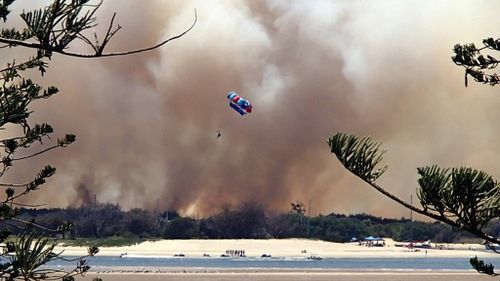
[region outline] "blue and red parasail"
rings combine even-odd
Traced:
[[[228,94],[229,104],[232,108],[242,115],[253,112],[252,111],[252,106],[249,101],[240,97],[236,92],[232,91],[231,90]]]

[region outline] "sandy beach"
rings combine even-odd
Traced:
[[[394,241],[390,239],[385,239],[385,247],[369,247],[355,243],[336,243],[317,240],[300,239],[238,240],[203,240],[194,239],[190,240],[165,240],[150,242],[145,242],[129,246],[119,247],[101,247],[98,255],[105,256],[119,256],[125,254],[131,257],[135,256],[162,257],[182,254],[188,257],[201,257],[205,254],[215,257],[232,250],[244,251],[245,255],[249,257],[259,257],[265,253],[274,257],[307,257],[313,255],[319,256],[324,258],[333,257],[337,258],[348,257],[354,258],[359,257],[365,258],[374,257],[464,257],[469,258],[477,255],[479,258],[498,257],[498,255],[492,252],[484,251],[484,246],[479,244],[431,244],[433,249],[409,249],[405,247],[396,247]],[[88,250],[84,247],[70,247],[58,246],[57,250],[64,251],[64,255],[85,255]]]
[[[479,244],[444,244],[440,245],[432,244],[433,249],[410,249],[403,247],[396,247],[395,242],[390,239],[385,239],[385,247],[369,247],[353,243],[335,243],[315,240],[299,239],[269,240],[166,240],[142,243],[124,247],[107,247],[101,248],[99,255],[106,256],[118,256],[126,254],[131,257],[170,257],[181,254],[187,257],[201,257],[205,254],[214,257],[218,257],[229,250],[244,250],[247,257],[259,257],[263,254],[268,254],[274,257],[306,257],[312,255],[341,258],[400,257],[400,258],[431,257],[469,258],[475,256],[483,258],[498,258],[497,254],[485,251],[483,246]],[[386,280],[415,281],[419,280],[428,281],[450,280],[461,281],[471,281],[492,280],[489,276],[479,274],[473,270],[434,271],[426,270],[368,270],[360,268],[359,270],[317,269],[259,269],[215,268],[161,268],[150,270],[142,270],[122,268],[117,267],[107,271],[92,271],[83,277],[78,277],[77,280],[85,281],[97,277],[107,281],[133,281],[137,280],[150,281],[163,280],[188,281],[233,281],[237,280],[258,281],[325,281],[329,280],[348,281],[364,281],[368,280],[377,281]],[[83,255],[87,252],[85,247],[65,247],[59,246],[58,250],[64,250],[64,255]],[[440,249],[434,248],[441,245]]]

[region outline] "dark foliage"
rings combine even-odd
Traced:
[[[493,86],[494,86],[500,83],[500,78],[497,74],[492,72],[497,67],[499,62],[496,58],[491,55],[495,52],[500,51],[500,39],[487,38],[483,40],[483,47],[479,48],[472,43],[470,44],[456,44],[453,49],[454,55],[452,58],[453,62],[457,65],[465,68],[465,86],[468,87],[468,76],[471,76],[475,81]],[[485,52],[491,53],[489,55]]]
[[[219,214],[214,217],[214,222],[218,225],[221,232],[221,237],[226,238],[236,239],[243,238],[265,238],[266,232],[266,221],[265,210],[262,205],[254,203],[248,203],[234,210],[225,209]]]
[[[4,19],[0,24],[0,49],[4,50],[21,48],[31,52],[31,57],[23,59],[19,52],[8,52],[2,61],[7,65],[0,70],[0,131],[5,133],[0,138],[0,188],[4,188],[4,195],[0,199],[0,245],[1,251],[0,280],[74,280],[74,276],[82,274],[90,269],[84,256],[74,260],[77,264],[73,270],[53,269],[47,267],[47,263],[59,258],[60,253],[53,252],[56,243],[50,242],[43,236],[76,236],[73,224],[66,212],[58,211],[57,216],[51,216],[25,219],[18,208],[38,205],[27,205],[23,199],[28,194],[40,190],[57,170],[48,164],[33,175],[25,175],[28,179],[23,182],[5,182],[5,176],[20,163],[29,161],[33,158],[57,148],[64,148],[76,141],[76,136],[70,133],[57,138],[51,137],[54,133],[52,126],[46,123],[32,124],[30,119],[34,104],[47,99],[58,93],[58,89],[53,86],[43,87],[28,77],[37,71],[43,76],[47,72],[48,64],[54,54],[84,58],[92,58],[127,55],[152,50],[186,34],[196,24],[196,15],[192,26],[183,33],[146,48],[115,53],[108,53],[106,48],[111,39],[122,28],[114,23],[115,16],[112,17],[108,28],[103,37],[90,31],[98,25],[95,15],[103,2],[98,0],[50,0],[45,7],[34,10],[23,10],[19,16],[23,23],[11,28],[5,24],[11,14],[10,7],[14,0],[0,0],[0,18]],[[84,221],[82,231],[87,231],[99,237],[106,235],[110,213],[104,210],[91,221]],[[81,40],[93,50],[90,54],[72,52],[73,42]],[[142,218],[136,217],[127,222],[128,230],[143,229],[147,226]],[[88,256],[94,255],[99,250],[91,246],[88,250]],[[17,233],[16,237],[7,240],[12,233]],[[133,235],[141,235],[139,231]]]
[[[178,215],[168,220],[162,215],[153,213],[138,209],[123,211],[117,205],[107,204],[98,204],[94,206],[83,206],[79,208],[57,209],[20,209],[21,216],[25,219],[50,225],[55,225],[64,221],[71,221],[74,226],[65,238],[69,239],[82,238],[106,238],[118,236],[124,237],[147,238],[156,237],[174,239],[204,238],[210,239],[251,238],[308,238],[339,242],[345,242],[354,237],[361,238],[371,235],[385,237],[390,237],[397,241],[428,240],[438,243],[445,243],[469,241],[475,239],[472,234],[454,229],[444,224],[413,221],[404,218],[400,219],[389,219],[363,214],[343,215],[339,214],[321,215],[315,217],[303,216],[289,212],[268,214],[263,207],[258,204],[246,204],[233,210],[225,209],[212,217],[197,219]],[[500,222],[489,223],[488,229],[500,229]],[[45,232],[44,235],[53,236],[52,232]],[[16,233],[17,229],[13,228],[9,230]]]
[[[494,276],[498,275],[494,273],[494,266],[490,263],[486,263],[483,261],[478,259],[477,256],[475,257],[470,259],[470,263],[474,269],[476,269],[478,272]]]
[[[198,224],[194,219],[186,217],[187,218],[181,217],[177,217],[167,223],[167,225],[165,233],[164,238],[171,239],[183,239],[198,238],[199,233],[198,228]]]
[[[492,234],[491,230],[497,230],[491,226],[497,223],[500,216],[500,184],[485,172],[466,167],[443,169],[434,165],[430,166],[417,168],[417,172],[420,177],[417,181],[419,185],[417,192],[421,207],[415,206],[405,201],[378,185],[375,181],[388,166],[378,167],[382,161],[384,152],[379,150],[380,144],[374,141],[369,137],[359,137],[354,134],[348,134],[340,132],[327,139],[331,152],[337,157],[344,167],[379,192],[405,207],[420,214],[444,223],[455,229],[466,231],[491,243],[500,243],[500,239],[497,235],[498,231]],[[474,45],[455,47],[457,55],[454,59],[455,63],[465,65],[467,69],[466,75],[476,67],[480,67],[483,62],[482,68],[496,67],[497,63],[492,58],[484,59]],[[491,48],[498,50],[498,42],[488,41]],[[488,81],[494,85],[498,79],[495,75],[490,77]],[[444,233],[438,238],[449,239],[449,233]],[[485,82],[482,77],[475,80]],[[424,236],[429,234],[422,233],[419,235]],[[485,270],[491,270],[486,265]],[[478,266],[483,265],[477,261]]]

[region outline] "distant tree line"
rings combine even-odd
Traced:
[[[109,204],[99,204],[92,206],[82,206],[78,208],[56,209],[31,209],[25,208],[19,209],[20,216],[29,221],[51,227],[57,227],[65,224],[74,226],[63,235],[65,239],[86,238],[100,238],[117,237],[140,238],[191,239],[193,238],[210,239],[233,239],[304,238],[318,239],[336,242],[345,242],[354,237],[361,238],[368,236],[390,237],[398,241],[423,240],[431,240],[437,243],[447,243],[469,241],[473,240],[474,236],[441,223],[414,221],[405,218],[397,219],[388,219],[365,214],[346,215],[338,214],[321,215],[313,217],[293,209],[289,212],[281,213],[267,211],[261,204],[249,203],[234,209],[223,208],[218,214],[205,218],[198,219],[182,216],[174,211],[166,211],[159,214],[141,209],[122,210],[119,205]],[[488,226],[492,233],[500,236],[500,222],[495,222]],[[54,235],[50,231],[44,235]],[[14,224],[12,231],[17,232]]]

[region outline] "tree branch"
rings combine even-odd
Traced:
[[[382,155],[385,151],[379,151],[379,143],[375,143],[372,139],[368,137],[360,138],[353,134],[337,133],[327,141],[333,154],[334,153],[345,168],[384,195],[403,206],[420,214],[445,223],[449,225],[469,232],[487,241],[494,243],[500,243],[500,239],[494,237],[482,232],[474,218],[468,221],[464,220],[461,213],[455,212],[461,208],[468,208],[468,206],[455,208],[446,202],[442,203],[438,201],[430,201],[430,205],[438,208],[439,215],[430,211],[425,207],[429,204],[423,204],[424,209],[418,208],[402,200],[384,189],[375,183],[375,181],[387,167],[379,168],[376,173],[374,171],[382,160]],[[447,183],[447,172],[442,172],[436,167],[430,167],[430,173],[439,176],[434,179],[431,178],[425,179],[425,186],[429,185],[434,188],[431,191],[431,197],[439,196],[439,194],[434,192],[444,187],[442,185]],[[490,184],[490,178],[483,172],[472,171],[472,169],[461,169],[453,173],[469,172],[466,176],[473,176],[476,181],[482,182],[482,185]],[[458,217],[457,220],[452,220],[447,217],[445,213],[451,213]],[[442,181],[444,175],[446,180]],[[486,186],[491,189],[491,185]],[[421,180],[418,181],[422,185]],[[471,180],[467,177],[466,180]]]
[[[376,184],[377,183],[367,181],[362,178],[357,176],[381,193],[396,202],[405,207],[422,215],[429,217],[447,224],[454,227],[465,230],[487,241],[492,243],[496,243],[500,244],[500,240],[481,231],[477,229],[473,229],[468,227],[469,226],[459,224],[447,218],[447,217],[428,212],[422,209],[416,207],[400,199],[396,196],[390,193],[381,187]]]
[[[47,148],[32,154],[25,156],[24,156],[17,158],[13,158],[11,159],[12,161],[25,160],[23,159],[31,158],[38,155],[42,154],[46,152],[54,149],[60,147],[60,145],[54,145],[52,146]]]
[[[54,46],[43,44],[38,43],[26,42],[21,40],[9,39],[0,37],[0,43],[8,44],[11,46],[19,46],[34,49],[49,51],[54,53],[58,53],[66,56],[82,58],[95,58],[110,57],[123,56],[145,52],[153,50],[158,48],[173,40],[180,38],[190,31],[194,27],[197,22],[197,14],[195,9],[195,18],[191,26],[186,30],[180,34],[169,38],[153,46],[130,51],[123,52],[107,53],[101,53],[97,52],[94,54],[84,54],[67,52],[63,50],[55,48]]]

